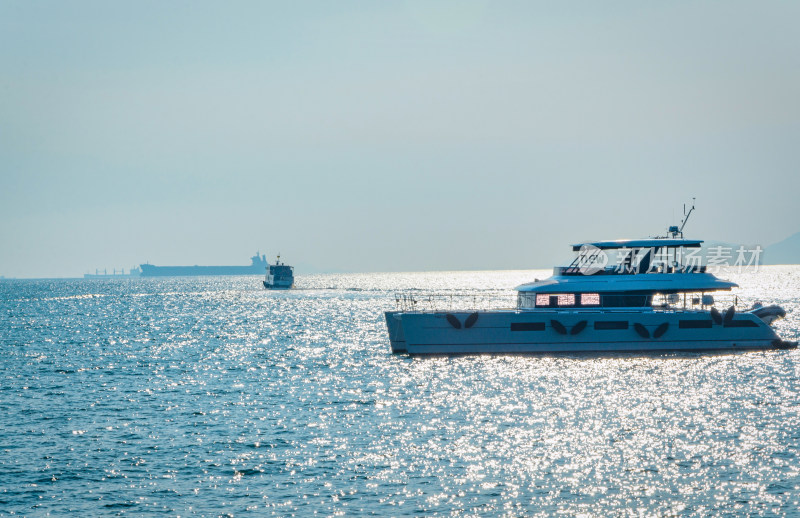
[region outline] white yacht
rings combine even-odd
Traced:
[[[772,322],[786,314],[780,307],[756,305],[749,311],[737,311],[734,304],[721,312],[716,308],[712,293],[731,290],[736,284],[716,277],[697,261],[693,264],[686,260],[687,250],[700,248],[702,241],[683,239],[682,228],[670,227],[672,237],[573,244],[578,255],[569,267],[555,267],[551,278],[517,286],[517,308],[476,311],[399,310],[385,313],[392,351],[413,354],[533,353],[689,351],[783,348],[797,347],[797,342],[782,341],[771,326]],[[615,264],[609,266],[608,255],[616,255]]]

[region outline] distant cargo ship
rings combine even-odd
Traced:
[[[141,273],[141,277],[170,276],[203,276],[226,275],[242,275],[263,274],[268,264],[265,255],[261,255],[257,254],[251,258],[251,265],[246,266],[156,266],[148,263],[140,265]]]

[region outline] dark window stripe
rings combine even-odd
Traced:
[[[545,331],[545,323],[541,322],[534,322],[532,323],[511,323],[511,331]]]
[[[629,325],[628,321],[596,321],[594,324],[594,330],[619,330],[628,329]]]
[[[679,328],[686,329],[712,328],[712,320],[708,319],[709,320],[679,320]]]
[[[750,320],[734,320],[729,323],[724,326],[726,327],[759,327],[758,323]]]

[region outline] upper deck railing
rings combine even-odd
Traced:
[[[401,292],[395,293],[395,299],[396,309],[400,311],[440,311],[445,310],[452,311],[465,310],[516,309],[516,293],[510,293],[506,290],[484,290],[480,291],[466,290],[458,291],[433,293],[417,292]]]
[[[646,269],[639,268],[638,265],[621,267],[617,266],[600,268],[582,264],[574,264],[564,267],[555,267],[553,271],[553,275],[626,275],[639,274],[662,273],[680,273],[684,274],[697,273],[706,273],[706,265],[690,265],[668,266],[651,265]]]
[[[645,240],[628,240],[587,243],[573,245],[573,250],[579,252],[569,266],[554,269],[554,275],[625,275],[655,273],[677,273],[686,274],[706,272],[706,268],[702,263],[702,258],[699,254],[702,241],[677,239],[649,239]]]
[[[459,291],[440,293],[408,292],[399,292],[394,295],[397,311],[475,311],[498,310],[547,311],[577,311],[610,312],[629,311],[634,308],[642,310],[665,311],[698,311],[707,310],[714,306],[718,308],[726,308],[733,306],[739,311],[750,309],[755,301],[755,298],[744,298],[732,293],[718,295],[713,297],[703,293],[659,294],[645,297],[646,304],[628,305],[617,303],[611,305],[583,306],[564,306],[536,307],[525,298],[526,294],[511,295],[505,290],[488,290],[480,292],[466,291]]]

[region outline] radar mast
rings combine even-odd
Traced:
[[[682,220],[679,228],[677,225],[669,227],[668,232],[672,238],[683,238],[683,231],[688,220],[691,214],[695,209],[695,202],[696,198],[693,197],[692,205],[687,214],[685,203],[683,207],[684,218]]]

